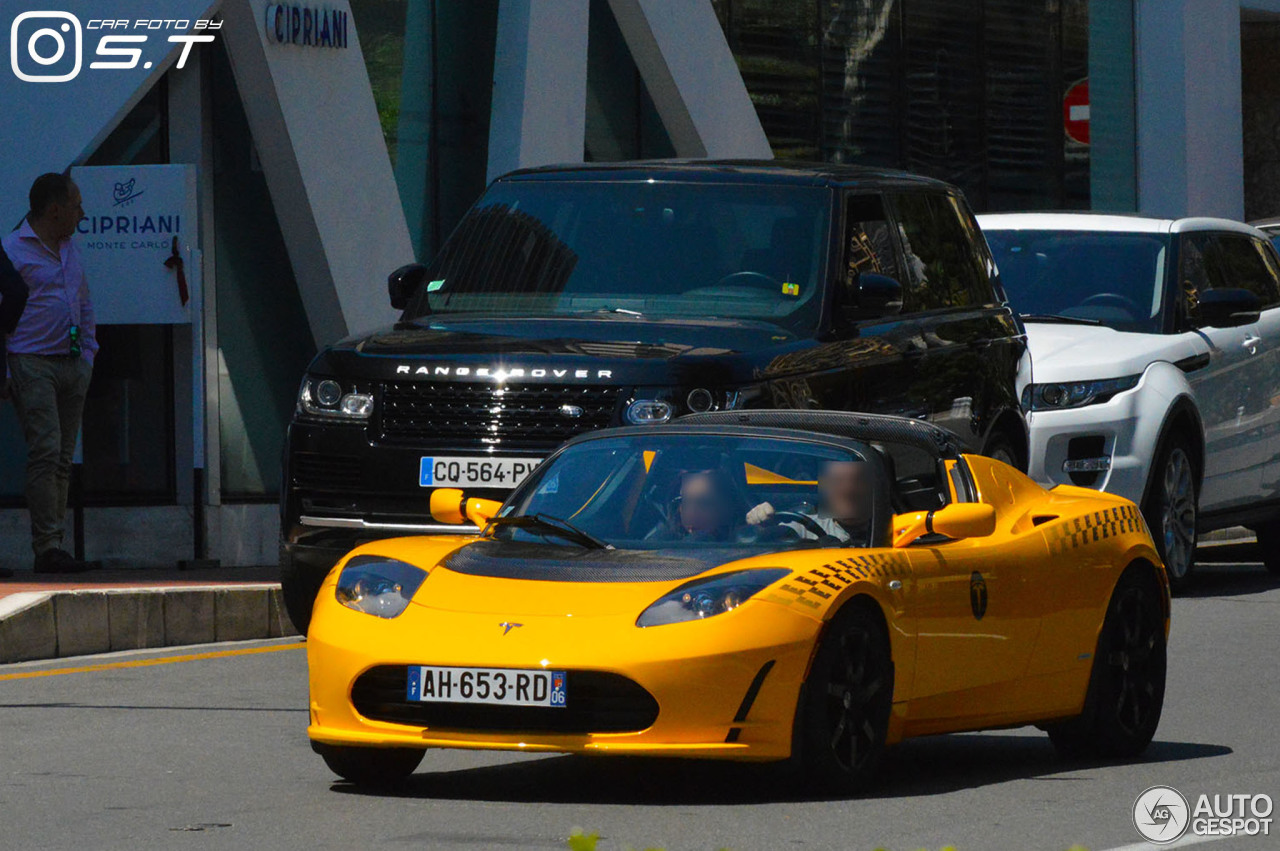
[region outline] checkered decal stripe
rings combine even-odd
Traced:
[[[1054,525],[1045,532],[1051,554],[1059,555],[1075,549],[1125,534],[1137,532],[1143,530],[1143,520],[1136,506],[1118,506],[1084,515]]]
[[[876,553],[841,559],[806,572],[792,575],[765,599],[785,605],[798,604],[814,610],[824,607],[834,597],[850,585],[861,580],[906,576],[908,572],[908,562],[906,556],[890,553]]]

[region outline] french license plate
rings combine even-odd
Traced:
[[[409,666],[407,682],[407,700],[415,702],[433,702],[466,703],[563,708],[567,705],[566,673],[561,671],[415,666]]]
[[[520,484],[542,461],[537,458],[486,458],[459,456],[421,457],[420,464],[420,487],[474,487],[478,486],[511,489]]]

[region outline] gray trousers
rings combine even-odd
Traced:
[[[27,443],[26,494],[31,520],[33,549],[36,555],[62,546],[72,461],[93,366],[82,357],[9,354],[8,359],[14,403]]]

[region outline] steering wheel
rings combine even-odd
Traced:
[[[716,282],[715,287],[738,285],[749,286],[764,289],[780,289],[781,285],[779,281],[769,275],[756,271],[744,270],[725,275]]]
[[[828,532],[821,527],[811,516],[795,511],[777,511],[770,517],[770,521],[775,524],[792,523],[797,523],[820,539],[828,536]]]
[[[1132,299],[1119,293],[1099,293],[1088,297],[1080,303],[1080,306],[1098,305],[1103,306],[1117,306],[1128,312],[1135,319],[1141,318],[1144,312],[1142,307]]]

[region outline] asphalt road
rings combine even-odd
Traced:
[[[297,641],[218,646],[157,654],[122,654],[53,663],[0,666],[0,848],[117,849],[434,848],[453,849],[566,848],[565,839],[575,825],[600,834],[599,848],[734,849],[933,849],[952,844],[960,851],[1062,851],[1077,843],[1094,851],[1143,847],[1130,819],[1134,798],[1150,785],[1170,784],[1192,799],[1199,794],[1265,793],[1280,799],[1280,666],[1280,584],[1255,565],[1210,567],[1195,594],[1175,601],[1167,702],[1156,740],[1141,761],[1128,764],[1074,764],[1058,760],[1044,735],[1031,729],[912,740],[897,749],[877,791],[860,799],[819,799],[796,792],[769,769],[739,766],[434,752],[398,795],[367,795],[336,781],[306,743],[305,655]],[[1280,849],[1279,829],[1272,837],[1214,841],[1212,851]],[[229,655],[181,660],[174,656],[211,652]]]

